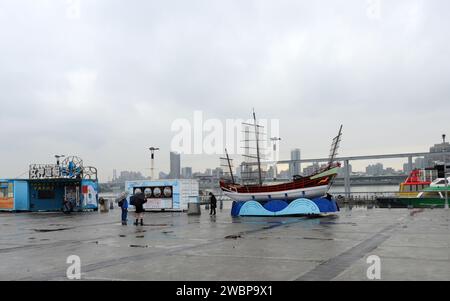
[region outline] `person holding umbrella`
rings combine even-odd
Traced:
[[[131,196],[130,200],[130,204],[134,206],[135,206],[135,217],[136,219],[134,225],[138,226],[139,224],[139,219],[140,221],[140,225],[142,226],[144,225],[143,220],[145,209],[143,208],[143,204],[147,202],[146,197],[139,188],[137,189],[136,189],[133,196]]]

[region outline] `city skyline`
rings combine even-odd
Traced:
[[[350,173],[372,175],[407,174],[410,172],[409,165],[407,161],[398,168],[378,162],[381,161],[390,161],[383,159],[378,160],[365,160],[361,162],[371,162],[362,169],[357,170],[353,168],[353,164],[349,164]],[[163,171],[159,171],[159,178],[173,178],[170,171],[172,167],[180,171],[178,178],[186,178],[186,173],[187,173],[194,177],[199,174],[211,176],[219,169],[226,172],[223,167],[217,166],[213,168],[209,167],[204,169],[188,166],[181,164],[181,155],[171,152],[171,155],[174,160],[173,164],[167,173]],[[446,142],[444,143],[440,142],[429,147],[430,154],[428,158],[418,157],[413,161],[412,166],[413,168],[423,168],[432,166],[432,160],[440,161],[441,156],[438,153],[445,151],[450,151],[450,143]],[[318,170],[324,164],[314,163],[312,164],[304,164],[301,168],[301,175],[310,174]],[[286,179],[292,177],[292,164],[282,164],[286,166],[283,168],[277,167],[277,177],[281,176]],[[295,148],[290,151],[291,159],[295,160],[300,159],[301,148]],[[274,173],[274,171],[271,166],[267,166],[268,172],[268,179],[272,177]],[[239,172],[239,167],[235,167],[233,171],[235,176],[240,177]],[[113,168],[113,178],[116,170]],[[447,156],[447,160],[450,161],[450,156]],[[364,163],[360,163],[362,166]]]

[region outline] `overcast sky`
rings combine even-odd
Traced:
[[[86,164],[98,167],[102,181],[112,176],[112,169],[141,171],[149,176],[149,154],[146,148],[153,145],[162,148],[157,157],[157,170],[168,171],[172,121],[177,118],[192,119],[194,110],[202,110],[206,119],[249,118],[253,107],[261,118],[280,119],[281,159],[287,158],[292,147],[301,148],[303,158],[327,156],[330,140],[336,133],[340,124],[345,124],[341,155],[355,155],[423,151],[439,141],[442,133],[450,134],[450,37],[450,2],[446,0],[385,0],[377,1],[353,0],[331,1],[197,0],[164,1],[136,0],[0,0],[0,126],[2,130],[0,146],[0,178],[11,178],[26,172],[30,163],[53,163],[55,153],[80,155]],[[219,165],[218,156],[182,156],[182,164],[198,170]],[[400,167],[401,161],[386,161],[385,165]],[[354,163],[356,169],[370,162]]]

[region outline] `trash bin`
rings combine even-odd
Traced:
[[[188,215],[199,215],[201,214],[200,205],[199,203],[188,203]]]
[[[109,201],[108,199],[100,198],[99,201],[100,208],[100,212],[105,213],[105,212],[109,212]]]
[[[200,215],[201,213],[200,203],[197,197],[189,197],[188,208],[188,215]]]

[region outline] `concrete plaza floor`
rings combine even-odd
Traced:
[[[204,210],[200,216],[189,216],[185,213],[145,213],[145,226],[120,225],[120,209],[113,209],[108,213],[89,212],[66,215],[58,213],[0,213],[0,280],[66,280],[67,256],[74,255],[80,256],[82,279],[87,280],[310,280],[367,280],[368,256],[377,254],[381,261],[381,280],[450,280],[450,212],[442,209],[409,210],[405,209],[388,209],[344,208],[338,215],[319,218],[285,217],[260,217],[232,218],[228,210],[218,211],[217,217],[210,217]]]

